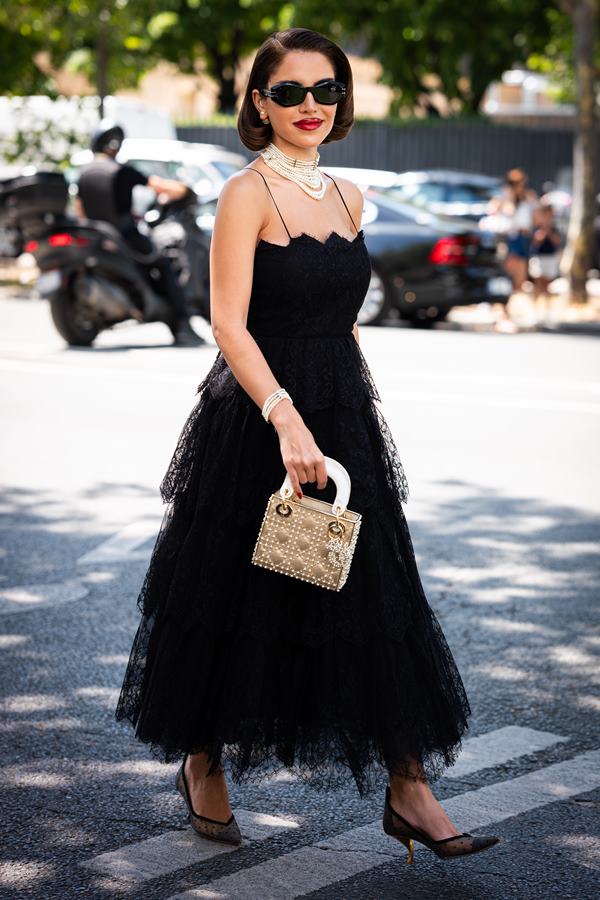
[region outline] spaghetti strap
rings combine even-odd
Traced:
[[[358,234],[359,230],[356,225],[340,190],[335,179],[328,173],[324,173],[332,180],[339,194],[351,220],[354,227]]]
[[[279,214],[283,224],[291,241],[292,237],[288,229],[284,219],[277,205],[272,193],[264,176],[260,171],[249,166],[243,168],[254,171],[262,177],[264,181],[268,191]]]

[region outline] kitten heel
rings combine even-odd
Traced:
[[[407,864],[412,864],[414,855],[414,842],[412,838],[397,836],[399,835],[394,836],[407,848],[408,854],[406,860]]]

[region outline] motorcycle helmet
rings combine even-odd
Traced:
[[[93,132],[90,145],[91,149],[94,153],[104,152],[108,149],[118,151],[125,137],[125,133],[122,127],[117,123],[111,119],[103,118]]]

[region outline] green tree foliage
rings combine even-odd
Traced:
[[[43,91],[47,93],[51,89],[46,76],[33,62],[33,58],[47,47],[47,38],[42,21],[36,22],[35,17],[30,17],[28,5],[22,0],[13,0],[0,6],[0,58],[3,62],[0,66],[0,94],[31,94]]]
[[[293,7],[278,0],[166,0],[162,4],[162,11],[150,20],[148,27],[157,48],[165,58],[175,63],[183,73],[199,72],[198,62],[203,60],[206,73],[214,78],[219,85],[218,110],[222,113],[233,112],[236,102],[236,89],[235,76],[242,58],[257,48],[269,33],[290,26]]]
[[[42,51],[49,52],[53,68],[61,66],[86,74],[99,95],[136,84],[143,73],[161,58],[170,60],[184,73],[208,72],[219,84],[218,111],[231,114],[236,106],[236,77],[241,59],[256,49],[270,32],[291,26],[308,26],[381,61],[383,82],[393,88],[392,115],[406,114],[419,105],[427,105],[428,95],[436,88],[430,79],[433,74],[458,115],[477,114],[487,86],[517,62],[550,73],[560,85],[561,99],[573,99],[572,22],[558,0],[482,0],[469,6],[460,0],[355,0],[326,4],[321,0],[297,0],[296,4],[270,0],[57,0],[10,0],[0,7],[0,92],[9,94],[52,93],[51,77],[30,61]]]
[[[101,98],[114,89],[136,85],[142,74],[159,59],[147,26],[148,19],[162,7],[158,0],[55,0],[51,3],[25,0],[10,0],[0,13],[0,48],[3,52],[0,70],[0,90],[6,94],[34,93],[45,87],[44,93],[52,93],[51,80],[42,70],[44,62],[32,63],[40,52],[47,54],[51,70],[62,67],[72,71],[85,73]]]
[[[534,52],[528,59],[528,67],[548,76],[550,80],[550,94],[556,102],[576,104],[577,92],[574,62],[574,37],[573,16],[568,10],[568,6],[560,0],[556,0],[556,6],[550,6],[547,13],[551,28],[551,36],[541,52]],[[600,36],[597,26],[594,55],[596,79],[600,79]]]
[[[379,60],[382,66],[382,82],[393,88],[392,114],[406,113],[426,101],[433,88],[427,76],[438,75],[439,87],[461,116],[476,114],[488,85],[516,63],[524,63],[532,52],[542,52],[551,35],[551,25],[548,15],[548,0],[480,0],[475,4],[465,4],[464,0],[373,0],[347,0],[338,7],[333,23],[330,10],[319,0],[297,0],[293,25],[306,25],[329,34],[337,40],[360,39],[362,52]]]

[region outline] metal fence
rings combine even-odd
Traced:
[[[371,123],[357,122],[345,140],[320,147],[321,165],[352,166],[400,171],[427,168],[450,168],[502,177],[509,168],[518,166],[528,172],[530,185],[539,192],[546,181],[555,181],[559,170],[572,165],[573,131],[566,129],[537,129],[485,122],[477,123],[429,122],[417,125],[398,125],[375,122]],[[250,161],[255,156],[241,144],[235,127],[225,126],[208,127],[191,125],[177,128],[181,140],[215,143],[245,154]]]

